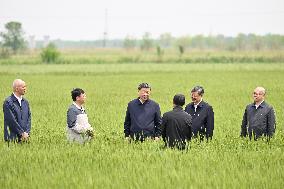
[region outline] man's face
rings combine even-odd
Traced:
[[[76,97],[76,101],[80,103],[80,104],[84,104],[86,100],[86,94],[84,93],[82,94],[81,95]]]
[[[253,96],[254,102],[258,103],[259,102],[263,101],[264,99],[264,95],[263,91],[256,89],[255,89],[253,93]]]
[[[26,92],[26,86],[25,82],[23,82],[19,84],[16,88],[16,92],[21,95],[24,95]]]
[[[196,104],[197,104],[201,101],[202,97],[202,96],[197,93],[199,92],[191,92],[191,98],[193,103]]]
[[[148,100],[151,92],[151,89],[149,88],[141,88],[138,92],[139,98],[144,102]]]

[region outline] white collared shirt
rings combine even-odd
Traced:
[[[139,101],[142,103],[140,104],[144,104],[144,103],[139,97]]]
[[[255,104],[256,109],[258,109],[258,108],[264,101],[264,100],[258,105]]]
[[[195,113],[197,108],[197,107],[200,103],[201,102],[202,102],[203,99],[200,99],[202,100],[197,104],[195,105],[194,103]]]
[[[74,102],[72,103],[80,110],[81,110],[82,113],[85,113],[85,110],[83,106],[80,107],[79,105]]]
[[[18,101],[21,107],[21,102],[23,97],[22,96],[22,95],[19,97],[15,95],[15,93],[12,94],[16,97],[16,98]]]

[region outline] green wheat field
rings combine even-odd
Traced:
[[[0,95],[1,103],[12,92],[11,85],[14,78],[20,78],[26,81],[28,89],[25,97],[29,100],[32,112],[32,132],[29,144],[12,144],[8,146],[3,139],[3,110],[0,111],[0,188],[142,188],[267,188],[271,189],[284,188],[284,105],[284,63],[203,64],[158,64],[98,64],[18,65],[0,64]],[[142,82],[149,82],[152,87],[152,94],[151,98],[160,104],[162,114],[172,109],[172,98],[177,93],[182,93],[186,95],[186,103],[190,102],[189,90],[196,85],[202,85],[205,89],[204,100],[208,102],[214,107],[215,121],[214,139],[210,142],[191,141],[189,150],[185,152],[163,148],[163,142],[146,141],[145,143],[129,143],[124,140],[123,125],[127,103],[137,97],[137,85]],[[241,121],[245,106],[252,102],[252,91],[257,86],[264,86],[267,90],[266,101],[275,107],[277,122],[276,135],[268,144],[265,140],[251,141],[239,137]],[[95,137],[93,141],[84,145],[67,143],[65,133],[67,108],[72,103],[70,91],[76,87],[83,88],[87,95],[87,101],[85,105],[91,125],[95,128]]]

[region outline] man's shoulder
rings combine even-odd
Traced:
[[[174,110],[171,110],[166,112],[163,114],[163,118],[165,116],[169,116],[175,113]]]
[[[269,104],[265,101],[263,102],[263,106],[270,108],[274,109],[273,108],[273,106]]]
[[[68,109],[68,113],[70,111],[77,111],[77,107],[73,104],[71,104]]]
[[[128,101],[128,105],[138,104],[138,99],[136,99],[138,98],[134,99],[129,102]]]
[[[13,94],[5,98],[4,102],[2,103],[4,104],[8,104],[12,105],[14,100],[15,102],[17,100],[14,96]]]
[[[249,103],[251,104],[246,105],[246,109],[248,109],[255,106],[255,104],[253,103]]]
[[[16,99],[13,94],[5,98],[4,102],[9,101]]]
[[[172,111],[165,112],[163,115],[163,117],[178,117],[176,116],[184,118],[190,118],[191,120],[192,116],[190,114],[183,110],[182,111],[178,111],[170,110]]]
[[[212,108],[212,106],[207,102],[203,101],[199,104],[203,106]]]
[[[185,106],[185,109],[192,108],[193,106],[193,102],[190,103]]]
[[[159,106],[159,104],[155,101],[151,99],[148,100],[149,104],[151,104],[157,106]]]

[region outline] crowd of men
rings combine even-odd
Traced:
[[[124,124],[124,131],[125,139],[131,141],[143,141],[147,139],[159,140],[162,138],[166,147],[182,149],[186,149],[189,141],[193,138],[203,141],[204,139],[211,140],[214,132],[214,112],[212,106],[203,100],[204,90],[203,86],[196,86],[191,89],[191,98],[192,102],[188,104],[183,108],[185,104],[185,96],[182,94],[176,94],[173,98],[173,110],[165,113],[161,116],[160,107],[158,103],[150,99],[151,87],[148,83],[141,83],[138,87],[138,97],[128,103],[126,113]],[[26,92],[26,85],[24,81],[20,79],[15,79],[12,85],[14,91],[10,96],[6,98],[3,104],[4,120],[4,140],[9,142],[12,141],[21,143],[29,141],[31,129],[31,113],[28,101],[23,96]],[[275,113],[273,107],[265,102],[266,90],[262,87],[257,87],[253,93],[253,98],[254,102],[246,106],[241,126],[240,136],[256,140],[262,137],[270,138],[274,135],[276,126],[275,119]],[[83,89],[77,88],[71,91],[71,95],[73,102],[67,110],[67,124],[66,131],[68,141],[83,143],[92,139],[94,135],[94,129],[89,123],[87,113],[83,106],[86,100],[86,95]]]

